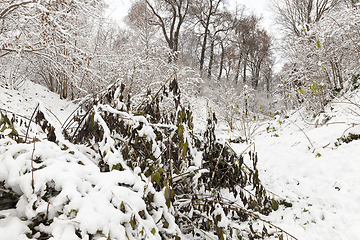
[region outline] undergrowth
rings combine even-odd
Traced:
[[[43,107],[39,106],[30,120],[14,114],[13,120],[8,118],[9,113],[2,112],[0,126],[2,132],[8,129],[6,138],[10,138],[13,145],[25,142],[26,150],[18,154],[31,154],[31,166],[27,165],[24,175],[32,174],[32,192],[27,195],[19,189],[15,192],[11,190],[12,183],[3,178],[0,191],[12,191],[10,198],[21,199],[31,205],[35,215],[25,217],[30,230],[26,235],[31,238],[36,236],[46,240],[53,235],[44,226],[52,226],[60,216],[77,222],[83,212],[75,207],[74,199],[67,195],[59,201],[59,196],[65,191],[65,186],[56,181],[56,177],[50,177],[43,183],[38,174],[51,166],[50,159],[40,153],[34,155],[36,145],[48,141],[55,143],[52,147],[69,154],[68,163],[73,163],[80,169],[95,164],[101,176],[132,176],[135,180],[116,180],[113,189],[127,189],[140,199],[145,208],[138,209],[117,190],[112,190],[108,198],[114,211],[128,220],[120,222],[128,239],[254,239],[272,236],[281,239],[285,237],[296,238],[263,218],[273,210],[277,210],[280,204],[292,206],[283,200],[274,198],[261,183],[257,167],[258,158],[253,144],[245,154],[237,155],[228,144],[217,141],[215,131],[217,120],[214,113],[209,113],[206,130],[202,135],[194,132],[193,116],[190,107],[181,105],[181,94],[175,73],[155,94],[149,92],[135,108],[131,109],[130,97],[124,96],[126,86],[120,82],[114,84],[104,91],[83,102],[62,126],[56,124]],[[117,239],[113,229],[98,229],[92,233],[75,224],[74,234],[80,238],[95,239],[95,236],[102,236],[108,239]],[[103,191],[93,181],[89,191]],[[81,153],[86,159],[76,157]],[[83,181],[91,181],[85,175]],[[20,136],[17,126],[24,135]],[[26,124],[18,124],[22,120]],[[58,202],[55,207],[55,198]]]

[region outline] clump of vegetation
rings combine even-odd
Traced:
[[[252,229],[245,230],[238,225],[229,224],[220,228],[220,222],[230,218],[235,224],[254,219],[255,212],[266,215],[270,213],[277,205],[277,201],[270,196],[262,185],[257,168],[257,152],[251,151],[247,157],[243,155],[237,156],[228,145],[217,142],[215,134],[216,117],[214,113],[210,113],[207,122],[207,129],[202,136],[193,132],[193,117],[190,108],[182,106],[180,100],[181,96],[176,77],[166,84],[152,97],[150,92],[136,109],[127,109],[130,104],[123,102],[125,86],[121,84],[115,84],[103,94],[98,96],[93,100],[96,104],[85,110],[85,114],[77,116],[78,122],[72,122],[77,126],[73,132],[68,124],[67,134],[70,140],[78,144],[82,142],[100,154],[99,166],[104,172],[108,171],[140,168],[158,192],[163,188],[167,206],[174,209],[175,218],[183,233],[192,235],[215,236],[221,239],[227,236],[254,236],[262,234]],[[144,199],[149,213],[155,207],[152,196],[148,196]],[[231,198],[225,198],[222,193],[225,189],[232,194]],[[246,166],[244,158],[251,161],[252,166]],[[120,153],[121,157],[114,161],[112,156]],[[238,203],[234,199],[241,199]],[[270,230],[265,230],[270,235]]]
[[[349,143],[353,141],[360,140],[360,134],[356,134],[350,133],[346,136],[343,136],[337,139],[337,143],[336,141],[335,146],[339,146],[343,143]]]
[[[131,235],[136,238],[148,238],[152,235],[163,239],[202,238],[220,239],[231,238],[256,238],[270,236],[277,236],[281,239],[284,235],[292,236],[261,218],[277,208],[284,200],[276,199],[266,191],[260,180],[257,167],[258,159],[255,149],[237,156],[228,144],[217,141],[215,134],[217,119],[214,113],[209,113],[206,131],[202,134],[195,133],[191,108],[181,105],[181,94],[175,74],[154,94],[148,92],[139,105],[130,104],[130,99],[124,96],[126,86],[120,82],[112,85],[105,91],[84,102],[63,125],[62,130],[55,125],[41,107],[34,114],[36,123],[43,136],[52,142],[53,152],[64,152],[68,154],[66,161],[59,164],[81,169],[96,165],[99,172],[83,176],[81,181],[89,182],[90,187],[82,198],[87,198],[90,193],[96,194],[104,190],[91,176],[101,176],[106,179],[116,179],[104,184],[112,191],[106,194],[112,210],[124,220],[120,223],[126,235]],[[35,154],[35,144],[44,145],[43,141],[37,143],[33,143],[26,145],[26,150],[20,152],[14,158],[31,159],[31,164],[23,174],[32,174],[31,193],[21,200],[30,205],[34,213],[26,217],[30,231],[28,235],[34,237],[50,238],[52,233],[41,226],[50,226],[57,223],[56,219],[60,217],[80,222],[84,213],[71,194],[64,195],[64,191],[68,191],[67,186],[56,180],[56,176],[47,177],[43,176],[54,161],[40,154]],[[90,236],[101,236],[110,238],[115,234],[112,229],[105,231],[101,226],[91,232],[80,226],[74,227],[74,234],[79,237]],[[126,196],[120,193],[126,191],[141,203],[142,209],[126,200]],[[128,176],[132,180],[124,179],[120,176]],[[35,124],[28,121],[27,126]],[[81,154],[87,158],[78,158]]]
[[[352,81],[352,85],[353,89],[354,90],[358,89],[360,87],[360,83],[359,78],[360,80],[360,74],[355,74],[357,75],[353,75],[351,81]]]

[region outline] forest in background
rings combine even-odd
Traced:
[[[87,1],[72,0],[40,1],[25,1],[5,0],[0,9],[0,68],[1,82],[15,89],[27,79],[39,83],[60,94],[61,98],[75,99],[98,92],[116,81],[123,81],[128,87],[128,97],[139,100],[150,89],[155,89],[175,71],[180,75],[179,81],[184,93],[193,96],[203,96],[216,105],[224,119],[232,127],[235,118],[247,118],[254,112],[261,112],[266,115],[273,112],[289,109],[305,102],[316,113],[322,110],[329,98],[359,79],[357,68],[360,56],[359,47],[359,13],[356,0],[270,0],[269,4],[280,27],[282,39],[278,42],[260,24],[261,17],[255,15],[241,5],[231,10],[226,0],[191,1],[183,0],[148,0],[134,1],[125,19],[126,28],[110,19],[105,18],[106,2],[101,0]],[[274,72],[274,53],[281,54],[286,63],[279,72]]]

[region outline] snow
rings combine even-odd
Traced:
[[[28,239],[26,236],[22,235],[24,232],[28,232],[30,231],[26,225],[25,222],[22,221],[17,217],[10,216],[12,217],[7,217],[4,219],[0,220],[0,235],[2,239],[13,240],[17,240]]]
[[[147,208],[142,198],[145,190],[155,192],[147,179],[139,175],[139,169],[134,172],[127,170],[119,172],[115,171],[104,173],[87,157],[89,153],[84,153],[78,148],[62,138],[57,144],[47,141],[39,141],[32,144],[18,144],[6,135],[0,141],[0,181],[5,181],[7,186],[17,193],[22,195],[15,210],[9,214],[8,210],[0,212],[0,216],[7,216],[0,220],[0,230],[5,239],[27,239],[26,235],[31,233],[27,226],[27,219],[34,219],[42,213],[55,221],[46,227],[42,222],[36,229],[52,235],[51,239],[79,239],[74,230],[81,230],[84,239],[88,238],[88,234],[92,234],[98,238],[103,236],[106,240],[109,234],[116,239],[125,239],[126,233],[132,232],[131,226],[126,225],[134,213],[139,228],[144,230],[147,238],[160,239],[158,232],[152,233],[151,229],[159,229],[153,219],[145,215],[145,218],[140,217],[138,212]],[[20,113],[25,117],[29,118],[37,105],[47,115],[50,111],[56,113],[59,121],[55,120],[50,115],[46,117],[51,120],[56,129],[57,135],[61,135],[58,129],[72,111],[76,109],[76,105],[65,101],[59,100],[56,95],[37,85],[28,82],[25,88],[18,92],[0,87],[0,95],[3,96],[7,93],[2,109],[13,112]],[[60,191],[55,197],[47,198],[48,191]],[[157,194],[157,199],[161,199],[165,208],[165,200],[163,194]],[[121,204],[125,205],[125,213],[118,210]],[[33,174],[28,174],[32,168],[36,169]],[[113,159],[118,156],[107,154]],[[39,158],[40,162],[30,161]],[[161,212],[167,213],[161,209],[159,218],[161,218]]]
[[[320,126],[306,124],[301,120],[301,116],[298,111],[286,119],[282,119],[283,124],[279,125],[278,120],[272,120],[279,138],[264,130],[255,138],[256,148],[259,160],[258,164],[260,179],[267,189],[284,199],[293,204],[293,208],[284,208],[271,213],[268,220],[300,239],[357,239],[360,222],[359,209],[360,192],[357,190],[360,182],[360,165],[359,158],[360,154],[359,141],[353,141],[347,144],[343,143],[337,148],[334,143],[345,133],[359,133],[359,126],[349,129],[352,123],[360,123],[360,118],[351,114],[348,110],[349,104],[334,104],[332,111],[328,109],[328,113],[334,115],[327,124]],[[233,144],[233,148],[240,153],[245,148],[244,144]],[[303,131],[295,126],[295,122]]]
[[[163,191],[156,192],[151,184],[141,173],[140,169],[108,172],[103,174],[86,151],[80,146],[75,146],[62,139],[67,148],[62,150],[57,144],[46,141],[39,141],[34,144],[18,144],[7,136],[11,132],[7,129],[0,134],[5,136],[0,140],[0,181],[5,181],[16,192],[22,196],[15,209],[0,211],[0,239],[28,239],[25,235],[31,233],[26,219],[30,219],[42,213],[55,220],[48,226],[39,224],[39,229],[52,235],[51,239],[81,239],[75,233],[76,229],[93,234],[96,239],[106,239],[109,235],[114,239],[127,239],[126,234],[133,231],[131,226],[125,224],[134,216],[139,227],[144,229],[145,239],[160,239],[158,232],[162,217],[169,223],[168,232],[178,232],[171,208],[167,209]],[[303,119],[306,114],[300,110],[290,113],[287,119],[278,117],[268,121],[275,131],[266,131],[267,124],[262,124],[253,140],[258,154],[258,166],[260,178],[264,186],[276,196],[292,203],[292,207],[279,206],[280,209],[263,218],[300,239],[358,239],[358,228],[360,224],[360,194],[359,190],[360,178],[360,153],[359,140],[337,145],[338,139],[350,133],[360,134],[360,117],[352,113],[360,110],[343,99],[338,99],[321,115],[314,119],[304,119],[311,124],[306,124]],[[60,126],[77,106],[69,101],[61,100],[55,94],[36,84],[26,82],[21,89],[17,91],[0,87],[1,108],[30,118],[39,101],[50,117],[52,112],[58,119],[51,117]],[[143,219],[138,213],[146,208],[145,202],[141,199],[149,193],[154,194],[154,203],[161,207],[152,213],[152,218],[146,214]],[[151,137],[154,133],[145,118],[130,115],[123,117],[140,120],[145,125],[139,134]],[[32,174],[24,174],[31,171],[31,158],[41,157],[42,162],[38,163],[33,162],[33,167],[37,169],[34,173],[34,191],[31,186]],[[249,147],[249,143],[231,144],[234,150],[239,154]],[[50,186],[61,193],[45,201],[46,190]],[[217,136],[224,141],[230,136],[222,125]],[[219,205],[214,213],[223,216],[220,224],[227,225],[227,219]],[[115,163],[118,156],[109,154],[109,163]],[[201,165],[201,154],[196,159],[196,171]],[[356,95],[348,96],[355,102],[360,101]],[[122,203],[125,207],[125,213],[119,210]],[[133,235],[129,239],[139,239],[140,235]],[[158,149],[152,149],[159,156]],[[152,234],[152,229],[156,229],[156,233]],[[34,211],[33,205],[38,206]],[[204,125],[197,128],[204,129]]]
[[[20,88],[18,91],[10,89],[4,87],[0,87],[0,97],[1,95],[0,109],[8,110],[17,113],[21,114],[30,118],[36,106],[36,101],[46,102],[46,107],[59,119],[62,124],[70,114],[78,106],[73,103],[66,100],[59,99],[59,96],[56,94],[51,92],[43,86],[26,81]]]

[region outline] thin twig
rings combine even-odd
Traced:
[[[252,143],[244,150],[243,151],[238,157],[237,155],[237,159],[239,159],[253,144],[255,147],[255,142]],[[232,148],[228,142],[226,142],[227,146],[233,151],[233,154],[234,152],[236,156],[237,154],[233,148]],[[251,168],[250,168],[243,162],[242,164],[250,171],[252,171]]]
[[[342,139],[345,135],[346,132],[350,129],[355,127],[354,123],[353,125],[344,130],[344,131],[339,139]],[[358,124],[357,123],[357,125],[358,125]]]
[[[64,123],[63,122],[62,128],[66,130],[71,123],[72,122],[70,121],[74,119],[74,118],[71,118],[72,117],[76,111],[77,111],[86,103],[88,102],[86,101],[92,100],[93,97],[89,97],[88,99],[82,101],[84,102],[80,103],[78,107],[74,110],[73,111],[67,118]],[[70,120],[70,118],[72,119]]]
[[[72,141],[74,138],[78,130],[80,129],[81,125],[86,118],[93,109],[94,108],[89,108],[89,109],[86,113],[82,118],[79,123],[79,124],[75,130],[73,134],[73,135],[70,140]]]
[[[31,159],[31,166],[32,170],[31,168],[32,176],[31,185],[33,190],[33,194],[35,193],[34,180],[34,168],[33,164],[34,160],[35,144],[36,140],[35,142],[35,136],[33,139],[33,149]]]
[[[201,229],[187,217],[184,215],[183,214],[183,218],[184,218],[188,221],[196,228],[202,232],[202,233],[208,237],[208,238],[212,239],[214,238],[212,238],[205,232]]]
[[[26,133],[25,138],[25,143],[27,140],[28,134],[30,126],[30,125],[35,114],[35,111],[36,113],[38,109],[40,104],[38,103],[35,109],[34,110],[34,111],[30,119],[29,124],[28,124]]]
[[[158,91],[154,96],[152,99],[152,101],[147,105],[150,106],[157,97],[160,92],[171,79],[175,74],[176,76],[176,71],[174,71],[174,73],[169,77]],[[145,101],[141,101],[139,105],[135,107],[137,108],[136,109],[141,106],[141,104]]]
[[[302,115],[300,111],[298,111],[301,118],[303,122],[304,122],[308,125],[317,126],[323,126],[327,125],[325,126],[336,124],[348,124],[345,122],[336,122],[324,123],[320,124],[322,123],[316,124],[317,123],[312,123],[306,120]]]
[[[49,212],[50,201],[49,200],[47,207],[46,215],[45,219],[48,220],[48,216]]]
[[[213,196],[209,195],[204,195],[202,196],[206,196],[200,199],[196,199],[190,202],[197,205],[205,205],[201,203],[196,204],[195,202],[202,201],[200,200],[206,199],[206,201],[216,203],[221,203],[221,204],[229,206],[228,208],[232,210],[239,210],[246,214],[246,215],[250,216],[267,224],[277,229],[286,234],[295,240],[299,240],[298,239],[283,229],[264,219],[263,219],[257,215],[253,212],[245,209],[235,202],[221,196],[221,199],[226,200],[224,201],[212,200]],[[191,223],[196,227],[196,226],[192,221]]]
[[[312,145],[311,141],[307,135],[302,128],[301,128],[296,124],[292,121],[291,120],[287,120],[289,121],[297,127],[298,127],[301,132],[303,132],[304,136],[305,135],[309,142],[312,147],[313,148],[314,148],[313,143]]]
[[[54,116],[60,124],[61,126],[62,124],[58,117],[48,108],[45,109]]]
[[[275,228],[286,234],[292,238],[296,240],[298,240],[298,239],[283,229],[262,218],[258,216],[254,213],[250,211],[243,208],[234,202],[229,199],[222,197],[222,199],[223,199],[229,202],[230,203],[223,202],[221,203],[235,207],[235,209],[238,209],[242,211],[246,214],[255,218],[256,219],[266,223]]]
[[[327,16],[331,19],[342,29],[352,42],[357,52],[359,59],[360,61],[360,52],[354,40],[353,39],[343,26],[336,21],[333,17],[329,16]]]
[[[29,120],[31,119],[27,117],[16,113],[6,109],[2,108],[0,108],[0,112],[2,110],[6,112],[8,112],[12,114],[16,115],[25,119]]]

